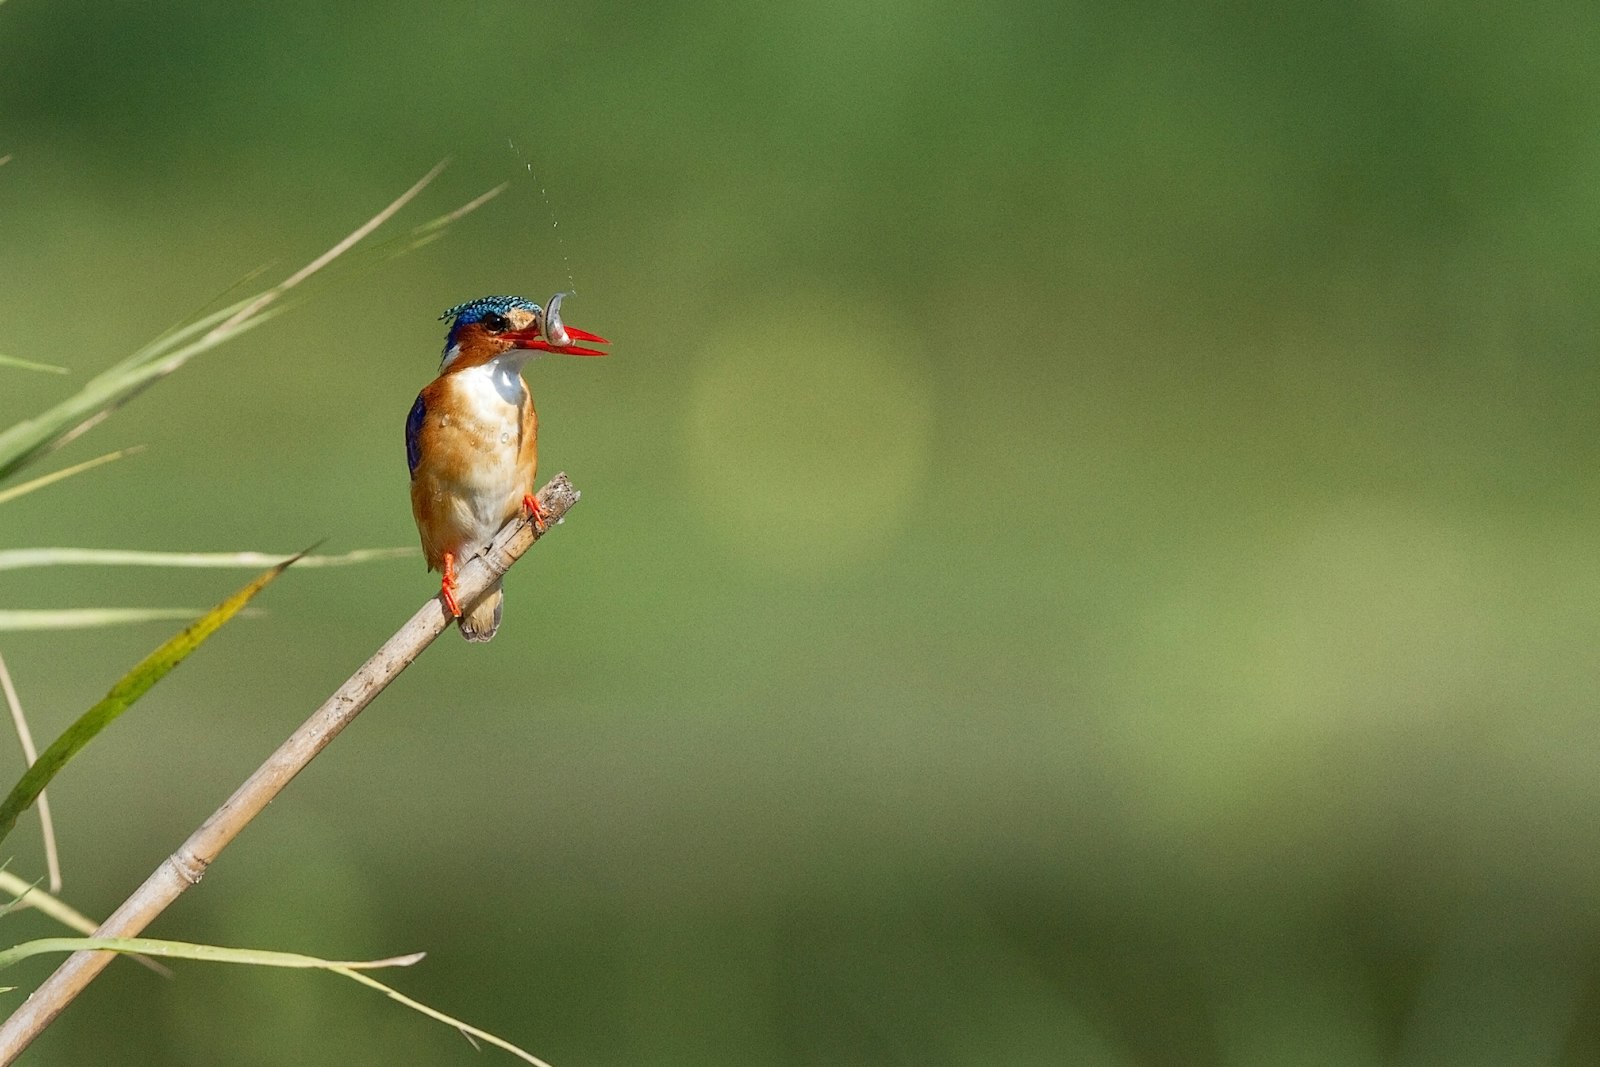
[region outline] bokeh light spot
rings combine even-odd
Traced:
[[[700,356],[688,410],[687,449],[691,481],[710,520],[757,564],[792,574],[818,574],[868,553],[906,520],[927,476],[933,418],[933,393],[911,338],[869,313],[847,313],[843,320],[834,309],[848,301],[812,298],[730,322],[709,338]],[[801,314],[796,308],[828,309],[827,313]]]

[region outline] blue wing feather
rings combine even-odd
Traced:
[[[423,397],[419,395],[409,414],[406,425],[406,448],[409,471],[414,476],[421,459],[420,436],[426,417],[426,405]]]

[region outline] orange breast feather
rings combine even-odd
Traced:
[[[516,373],[485,366],[444,375],[426,387],[418,397],[407,424],[407,446],[411,472],[411,505],[429,569],[438,569],[446,552],[461,558],[482,548],[519,509],[523,495],[534,491],[537,461],[537,416],[526,385]]]

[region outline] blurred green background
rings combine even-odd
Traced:
[[[1591,5],[810,3],[135,5],[7,2],[0,19],[0,352],[70,365],[80,383],[263,262],[279,278],[343,236],[446,155],[455,163],[399,223],[422,222],[506,180],[512,188],[433,245],[342,285],[182,371],[40,469],[141,442],[148,452],[0,508],[4,544],[211,550],[412,545],[401,425],[439,358],[442,308],[483,293],[575,290],[566,318],[614,340],[612,358],[533,363],[544,475],[570,471],[584,502],[509,578],[505,626],[489,647],[445,635],[151,930],[155,935],[359,958],[428,949],[399,987],[567,1067],[607,1064],[1575,1065],[1600,1059],[1599,550],[1596,493],[1600,253],[1600,24]],[[72,903],[103,916],[438,585],[418,560],[288,575],[67,769],[52,790]],[[40,1065],[512,1063],[334,977],[184,965],[176,983],[114,965],[29,1054]],[[50,739],[170,629],[6,636],[2,646],[41,737]],[[244,581],[243,572],[52,569],[0,577],[4,606],[207,605]],[[76,387],[60,377],[0,376],[0,423],[26,417]],[[7,843],[30,878],[42,871],[32,819]],[[8,943],[52,930],[28,914],[8,917]],[[29,989],[50,963],[12,972]]]

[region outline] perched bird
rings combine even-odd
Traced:
[[[605,338],[562,324],[558,310],[565,294],[556,294],[545,308],[517,296],[487,296],[450,308],[440,318],[451,321],[438,377],[420,392],[406,422],[406,450],[411,479],[412,508],[428,568],[442,571],[441,596],[467,641],[491,640],[501,621],[504,595],[498,583],[465,615],[455,597],[456,571],[465,558],[485,547],[499,529],[520,511],[542,525],[535,493],[538,421],[531,395],[520,373],[525,362],[542,352],[596,357],[606,353],[573,344],[574,340],[606,344]]]

